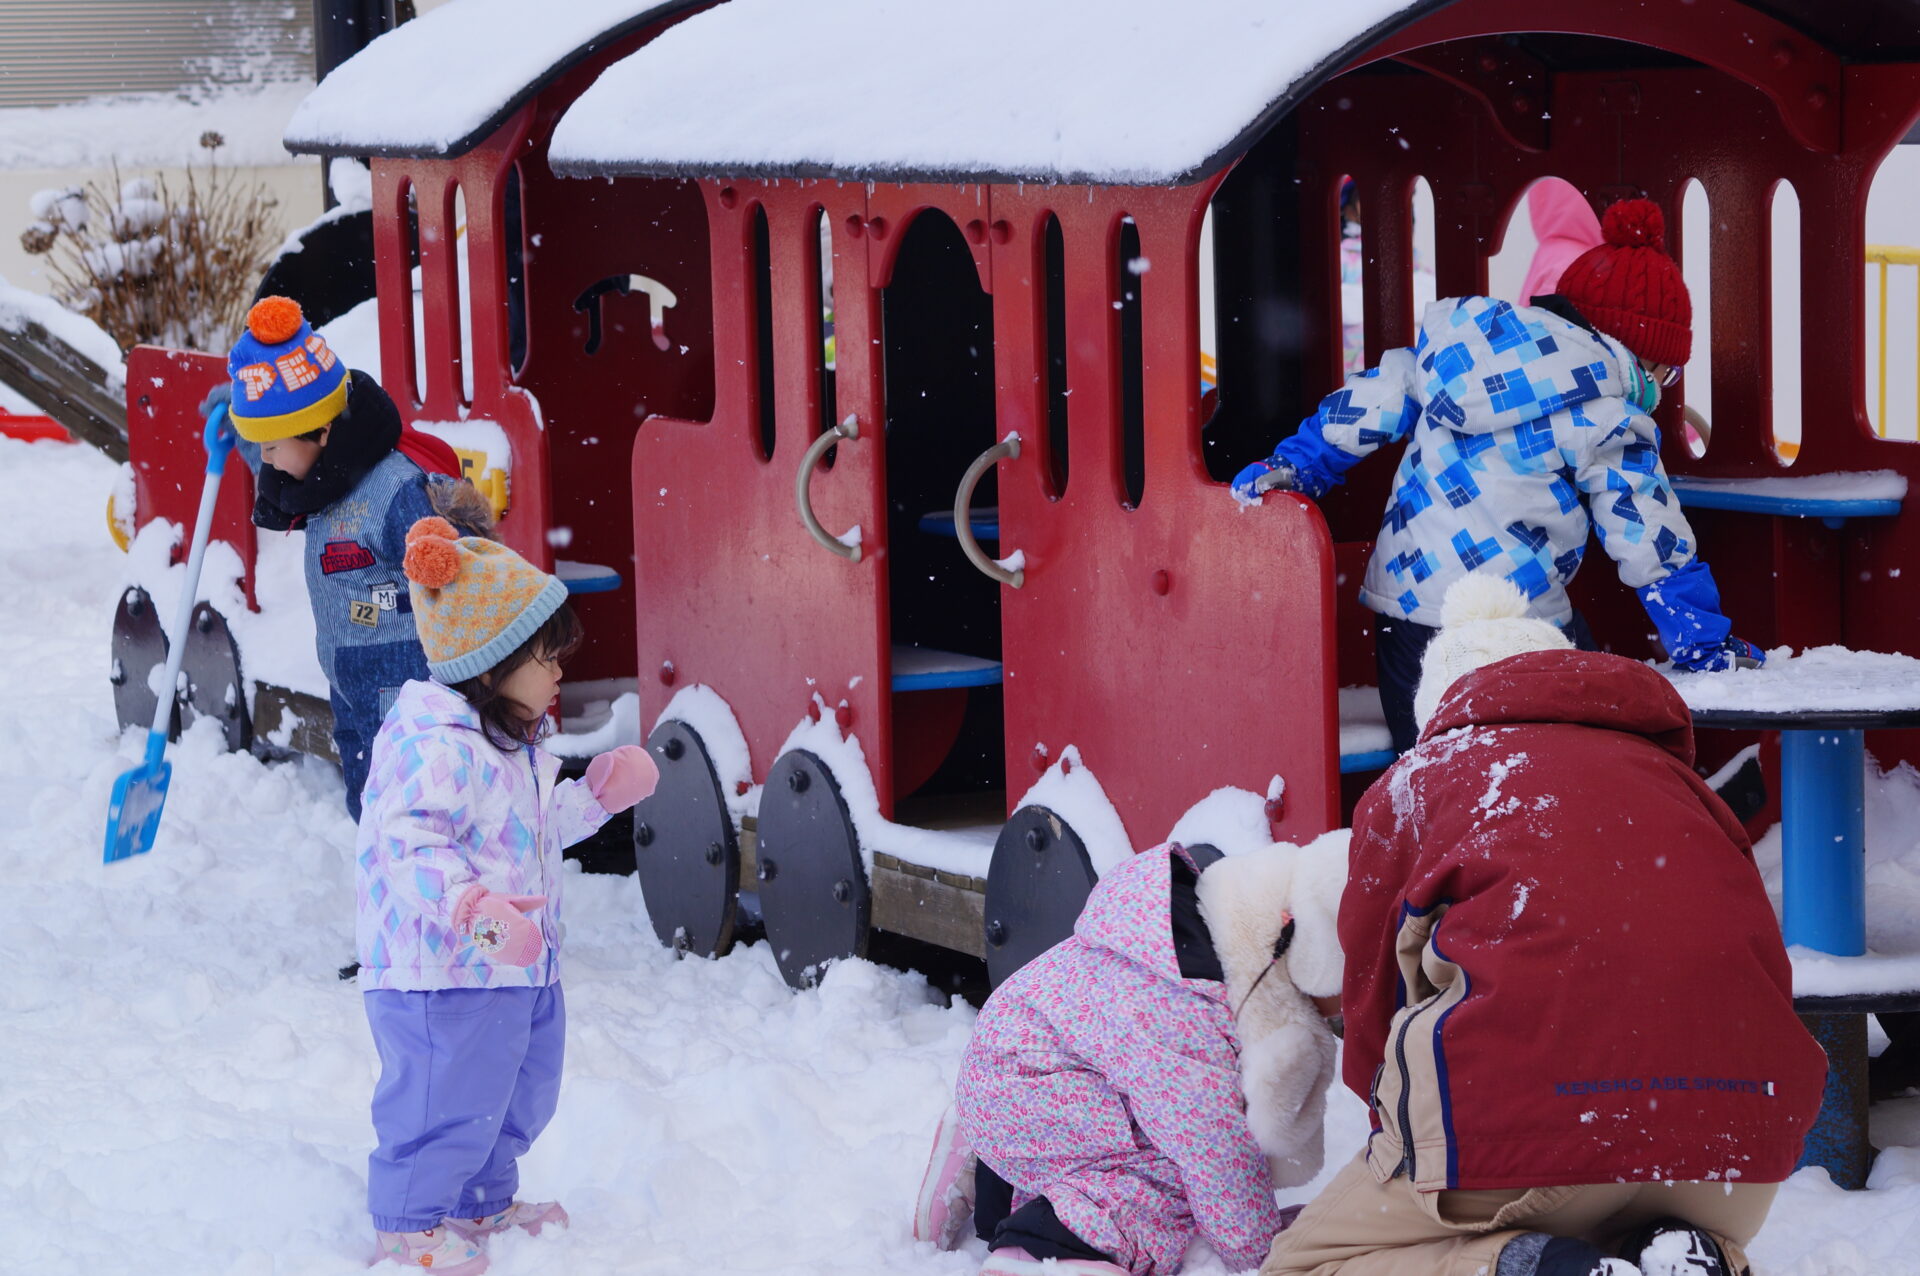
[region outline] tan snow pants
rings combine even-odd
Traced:
[[[1362,1154],[1343,1169],[1273,1244],[1260,1276],[1491,1276],[1505,1243],[1526,1230],[1582,1238],[1605,1249],[1633,1230],[1665,1215],[1682,1219],[1714,1235],[1736,1274],[1748,1268],[1744,1250],[1764,1221],[1779,1184],[1673,1183],[1626,1183],[1509,1190],[1416,1192],[1404,1176],[1379,1184]]]

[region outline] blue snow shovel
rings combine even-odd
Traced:
[[[105,834],[104,862],[110,863],[150,851],[154,842],[169,784],[171,768],[164,755],[187,635],[224,466],[234,446],[234,435],[227,422],[227,405],[219,402],[208,416],[203,438],[208,457],[203,488],[175,619],[168,634],[168,659],[143,763],[119,776],[112,791]]]

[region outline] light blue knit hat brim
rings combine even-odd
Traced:
[[[529,605],[500,632],[480,647],[448,661],[429,662],[429,669],[434,678],[445,684],[452,685],[485,673],[501,663],[533,635],[568,600],[566,585],[556,577],[548,576],[546,584]]]

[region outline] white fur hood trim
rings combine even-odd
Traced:
[[[1229,1006],[1234,1009],[1248,1122],[1257,1142],[1269,1157],[1276,1187],[1300,1186],[1317,1175],[1324,1157],[1325,1095],[1332,1078],[1336,1048],[1333,1034],[1308,997],[1337,995],[1343,971],[1336,928],[1339,897],[1344,887],[1348,830],[1337,830],[1303,847],[1282,843],[1221,859],[1200,875],[1196,894],[1225,975]],[[1276,964],[1271,955],[1289,915],[1296,929],[1287,954]]]

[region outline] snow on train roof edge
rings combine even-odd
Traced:
[[[1111,0],[1093,16],[1076,0],[979,0],[961,10],[915,0],[729,0],[676,26],[611,67],[570,107],[556,128],[548,154],[555,171],[578,177],[620,174],[837,177],[849,179],[1025,180],[1119,184],[1178,184],[1212,170],[1294,92],[1332,72],[1372,42],[1448,0],[1348,0],[1341,5],[1277,7],[1272,0]]]
[[[470,150],[555,76],[593,52],[609,39],[705,0],[571,0],[530,7],[528,0],[452,0],[385,33],[327,75],[293,112],[282,139],[287,150],[304,153],[399,156],[451,156]]]

